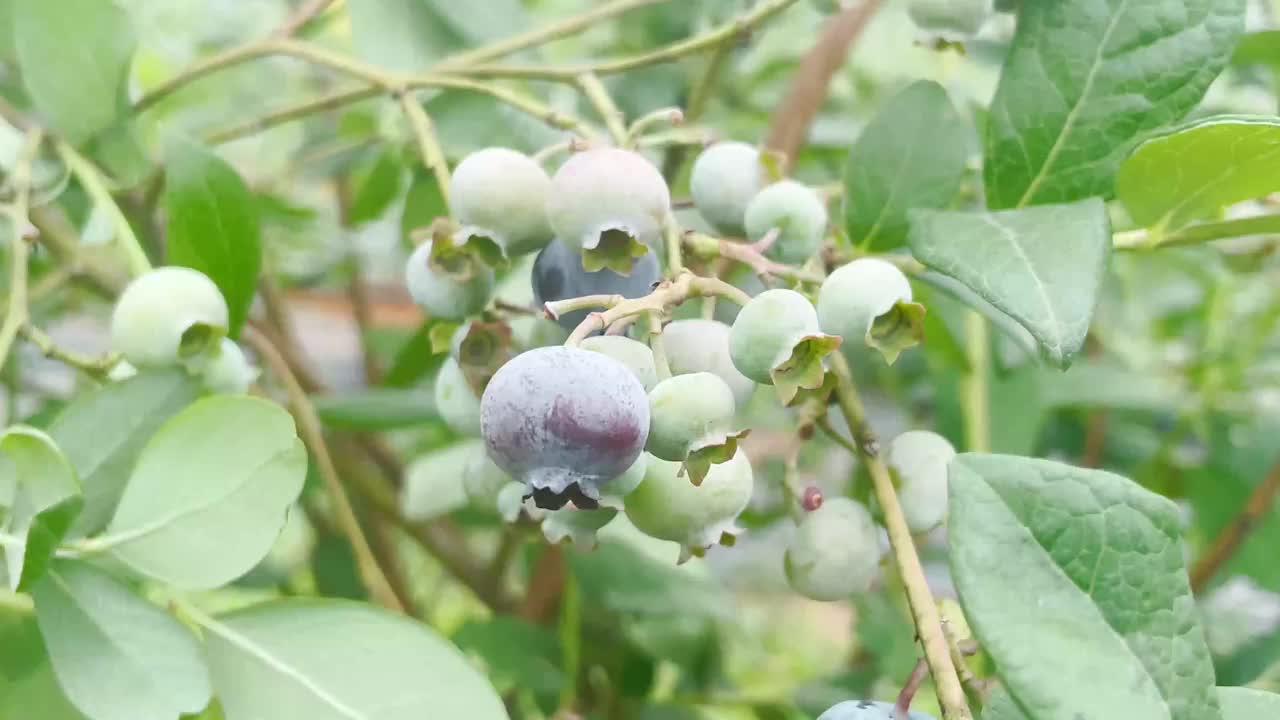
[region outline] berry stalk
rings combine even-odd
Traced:
[[[870,428],[847,362],[838,352],[829,355],[831,371],[837,379],[835,394],[860,453],[867,465],[877,500],[881,507],[894,558],[905,587],[915,627],[931,673],[945,720],[970,720],[972,716],[952,658],[937,606],[929,588],[908,526],[886,465],[880,454],[878,442]]]

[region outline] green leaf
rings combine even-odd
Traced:
[[[54,676],[34,614],[0,607],[0,648],[4,649],[0,654],[0,718],[19,720],[26,718],[37,718],[41,720],[87,720],[69,701]]]
[[[453,646],[420,623],[366,605],[334,600],[297,600],[268,603],[205,622],[207,653],[214,687],[229,720],[270,717],[274,720],[371,720],[385,718],[466,718],[470,720],[505,720],[508,716],[496,692]]]
[[[1115,172],[1135,141],[1152,129],[1178,121],[1199,103],[1209,85],[1224,67],[1242,30],[1245,0],[1091,0],[1087,2],[1022,2],[1015,34],[990,110],[986,136],[985,181],[988,205],[997,209],[1037,204],[1070,202],[1097,195],[1111,196]]]
[[[1030,720],[1004,686],[997,686],[989,694],[981,716],[981,720]]]
[[[660,563],[630,546],[615,542],[603,542],[594,552],[571,555],[570,562],[581,589],[584,607],[605,609],[620,614],[657,614],[669,618],[672,613],[704,617],[717,615],[725,610],[725,597],[720,588],[687,570],[690,566],[674,566]]]
[[[13,426],[0,433],[0,485],[5,488],[7,511],[0,530],[16,538],[17,542],[4,544],[4,557],[9,590],[25,588],[39,576],[53,551],[49,544],[49,534],[56,533],[65,517],[66,509],[56,509],[63,503],[80,495],[80,485],[74,469],[51,438],[43,432],[26,426]],[[34,547],[29,547],[32,541],[31,532],[35,532]],[[25,566],[29,560],[36,564],[30,568]],[[55,548],[60,537],[52,542]]]
[[[1280,65],[1280,30],[1262,30],[1245,34],[1236,45],[1231,62],[1235,65]]]
[[[1110,227],[1104,203],[1095,198],[1076,203],[996,212],[956,212],[921,210],[911,213],[910,245],[915,256],[927,265],[963,283],[1001,311],[1013,317],[1037,339],[1046,358],[1065,369],[1082,346],[1094,311],[1111,247]]]
[[[387,147],[377,154],[353,179],[354,195],[345,221],[350,225],[354,226],[376,219],[386,211],[399,193],[403,168],[399,160],[398,154],[393,148]]]
[[[104,572],[82,562],[58,562],[32,590],[37,621],[58,681],[73,705],[95,720],[176,720],[180,714],[196,712],[207,706],[211,693],[208,672],[193,634],[173,617],[139,597]]]
[[[100,546],[111,548],[115,556],[136,571],[182,588],[198,589],[218,587],[248,572],[267,554],[285,522],[286,513],[300,494],[306,472],[307,455],[288,412],[268,401],[246,396],[216,396],[199,400],[164,424],[143,450]]]
[[[190,140],[178,139],[170,145],[166,166],[165,204],[167,212],[167,239],[170,262],[202,271],[217,284],[227,301],[230,321],[229,333],[234,337],[245,320],[254,295],[261,264],[260,228],[257,211],[258,203],[236,171],[214,153]]]
[[[564,677],[559,665],[562,653],[559,641],[555,633],[544,627],[514,617],[497,616],[484,621],[471,621],[461,627],[451,638],[464,653],[476,656],[483,662],[486,672],[499,691],[504,693],[513,689],[524,688],[540,694],[557,694],[563,684]]]
[[[323,422],[330,427],[367,430],[385,430],[417,426],[439,419],[432,396],[419,390],[391,388],[371,388],[347,393],[315,396],[311,399]]]
[[[878,250],[893,248],[905,244],[908,228],[907,211],[917,208],[945,208],[959,191],[966,167],[968,129],[941,86],[931,81],[917,81],[896,95],[866,127],[851,148],[844,174],[844,202],[845,226],[848,237],[854,244]]]
[[[73,144],[80,145],[113,124],[129,110],[127,94],[129,73],[135,46],[135,38],[127,15],[110,0],[12,0],[12,29],[23,82],[34,104],[46,121]]]
[[[174,368],[142,371],[130,378],[80,395],[58,415],[49,428],[49,434],[79,474],[86,504],[71,531],[72,536],[88,535],[101,530],[111,517],[141,449],[160,425],[195,399],[199,391],[198,383],[184,370]]]
[[[423,70],[436,59],[461,46],[456,33],[442,21],[427,0],[349,0],[347,6],[351,24],[352,41],[357,55],[370,62],[398,72],[411,72]]]
[[[27,533],[25,553],[16,587],[17,592],[28,592],[34,583],[43,577],[58,547],[83,508],[84,502],[82,495],[72,495],[38,513],[33,519]]]
[[[1053,407],[1097,407],[1155,412],[1176,412],[1187,397],[1188,391],[1178,379],[1126,368],[1108,362],[1087,360],[1073,365],[1067,372],[1043,375],[1038,380],[1046,404]]]
[[[409,337],[395,354],[391,365],[383,376],[382,385],[393,388],[408,388],[419,380],[432,374],[440,367],[448,356],[434,353],[431,340],[435,327],[449,322],[436,319],[425,322],[413,335]]]
[[[1262,720],[1280,717],[1280,694],[1240,687],[1219,687],[1218,696],[1221,707],[1223,720]]]
[[[974,635],[995,661],[1010,692],[1034,720],[1076,720],[1080,718],[1211,720],[1219,719],[1213,669],[1183,563],[1179,511],[1173,503],[1118,475],[1041,460],[997,455],[962,454],[950,463],[950,554],[953,577]]]
[[[1135,222],[1144,226],[1174,230],[1194,220],[1213,215],[1228,205],[1260,197],[1280,189],[1280,175],[1274,171],[1280,159],[1280,117],[1217,116],[1197,121],[1146,140],[1137,147],[1121,166],[1116,180],[1117,192]]]
[[[448,211],[441,190],[433,175],[428,172],[415,172],[406,195],[400,223],[401,239],[406,248],[413,248],[412,235],[414,231],[430,226],[436,218],[448,216]]]

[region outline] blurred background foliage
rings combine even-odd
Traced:
[[[781,482],[783,458],[795,442],[790,415],[762,392],[750,408],[758,494],[745,518],[750,531],[734,548],[716,548],[703,560],[676,567],[677,546],[643,536],[619,516],[595,553],[567,550],[562,590],[577,603],[529,603],[513,614],[494,614],[415,544],[397,537],[422,615],[481,663],[518,718],[550,714],[571,675],[601,716],[657,720],[810,717],[839,699],[893,695],[916,662],[910,620],[891,571],[876,591],[850,604],[809,602],[786,588],[781,555],[792,527]],[[993,450],[1114,469],[1178,501],[1184,510],[1191,565],[1280,461],[1280,265],[1272,237],[1225,243],[1115,256],[1084,356],[1066,373],[1041,365],[1013,339],[995,332],[990,383]],[[315,400],[331,430],[380,433],[409,462],[401,508],[415,523],[449,515],[482,557],[509,543],[521,593],[545,585],[548,548],[526,528],[506,529],[498,518],[470,507],[456,488],[466,444],[437,416],[429,387],[443,357],[430,353],[429,330],[400,287],[409,231],[427,224],[441,210],[439,191],[421,165],[395,104],[378,97],[218,145],[252,188],[263,228],[264,267],[288,293],[298,343],[331,391]],[[911,24],[899,0],[880,6],[837,72],[793,172],[819,187],[839,183],[849,145],[888,98],[916,78],[938,80],[972,126],[972,172],[962,203],[978,204],[979,132],[1013,26],[1012,15],[997,15],[965,48],[940,48]],[[132,129],[100,139],[91,153],[125,189],[141,219],[168,133],[208,137],[259,115],[351,86],[329,73],[289,58],[265,58],[205,77],[147,111]],[[389,68],[409,71],[448,55],[588,8],[586,0],[347,0],[304,29],[309,40]],[[1280,691],[1280,510],[1270,509],[1230,560],[1199,587],[1222,686],[1253,682]],[[892,366],[854,362],[878,432],[885,438],[912,427],[932,428],[964,447],[959,398],[965,306],[936,288],[919,286],[929,311],[926,343]],[[728,139],[762,142],[801,61],[830,17],[802,1],[729,49],[699,124]],[[294,7],[284,0],[120,0],[138,42],[130,87],[135,97],[200,58],[279,27]],[[274,553],[255,573],[206,601],[225,608],[279,593],[362,597],[350,552],[333,530],[296,513]],[[744,11],[747,0],[674,1],[644,8],[525,53],[520,59],[552,63],[641,52],[686,37]],[[500,144],[533,153],[563,135],[483,95],[448,90],[422,94],[451,162],[480,147]],[[1247,41],[1198,113],[1275,113],[1280,64],[1276,2],[1252,2]],[[685,106],[710,59],[700,55],[607,78],[610,89],[631,118],[666,105]],[[7,381],[7,421],[47,422],[75,383],[65,369],[33,355]],[[101,348],[109,306],[85,291],[44,294],[31,307],[55,336],[75,348]],[[866,489],[849,454],[819,434],[801,453],[802,480],[833,494]],[[110,236],[109,223],[73,184],[59,200],[91,253]],[[0,31],[0,97],[20,110],[25,104],[7,34]],[[936,594],[950,595],[940,529],[921,546]],[[508,271],[498,296],[516,305],[531,303],[527,262]],[[18,689],[34,698],[52,679],[1,666],[13,708]],[[529,82],[525,88],[555,107],[575,108],[576,93],[560,84]],[[675,198],[687,198],[688,154],[665,151]],[[0,646],[40,641],[6,618],[0,607]],[[0,164],[13,162],[22,135],[0,122]],[[373,312],[363,329],[351,319],[352,276]],[[160,232],[146,219],[135,223],[145,243],[159,254]],[[580,635],[557,613],[580,606]],[[52,266],[37,257],[36,283]],[[936,710],[926,688],[917,707]]]

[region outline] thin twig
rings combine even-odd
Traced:
[[[619,295],[594,295],[545,303],[546,313],[553,318],[572,311],[593,308],[608,308],[603,312],[591,312],[575,329],[566,341],[566,345],[575,346],[592,333],[606,330],[614,323],[624,318],[648,312],[666,313],[670,308],[679,305],[689,298],[716,295],[730,300],[740,305],[746,305],[751,299],[745,292],[717,278],[701,277],[685,271],[673,280],[662,281],[650,294],[640,298],[629,299]]]
[[[292,412],[298,424],[298,430],[316,463],[317,470],[325,484],[333,504],[337,523],[351,544],[361,579],[371,597],[383,606],[403,613],[407,610],[401,603],[374,555],[335,467],[323,434],[322,425],[313,405],[284,358],[266,336],[247,327],[243,338],[271,368],[278,381],[283,384],[289,397]]]
[[[294,35],[303,27],[319,16],[332,4],[335,0],[309,0],[297,8],[275,32],[275,37],[290,37]]]
[[[945,720],[968,720],[972,718],[964,691],[951,658],[939,611],[929,587],[912,537],[877,440],[868,423],[865,412],[847,363],[839,352],[829,355],[831,371],[836,377],[836,398],[871,477],[876,498],[882,511],[894,558],[906,592],[917,634],[929,665]]]
[[[444,153],[434,129],[431,119],[411,92],[405,92],[398,95],[398,101],[413,130],[413,134],[424,164],[434,175],[440,195],[447,209],[449,205],[450,171]]]
[[[800,63],[794,74],[791,86],[774,113],[765,146],[780,153],[783,157],[786,168],[790,168],[798,151],[804,143],[811,125],[827,96],[830,83],[836,72],[844,63],[850,49],[880,5],[880,0],[864,0],[861,4],[844,10],[828,20],[821,36]]]
[[[59,346],[46,332],[32,324],[26,323],[20,329],[20,334],[46,357],[79,369],[96,378],[101,379],[105,378],[110,369],[121,360],[117,354],[88,355],[68,350]]]
[[[722,257],[748,266],[759,275],[777,277],[796,282],[822,283],[824,277],[818,272],[777,262],[765,256],[755,244],[732,241],[696,232],[686,232],[683,236],[683,244],[694,254],[704,258]]]
[[[131,272],[136,276],[151,270],[151,263],[130,223],[108,189],[101,172],[87,159],[81,155],[67,143],[59,140],[55,142],[55,147],[63,161],[93,201],[96,206],[108,214],[115,231],[115,240],[125,255]]]
[[[1190,572],[1191,589],[1197,593],[1205,589],[1221,567],[1225,565],[1252,530],[1265,515],[1269,513],[1280,490],[1280,461],[1276,461],[1269,470],[1265,478],[1254,490],[1234,518],[1222,529],[1206,551],[1195,563]]]
[[[590,102],[600,116],[614,141],[620,145],[626,145],[628,138],[628,132],[623,114],[598,76],[590,72],[585,72],[578,75],[574,80],[586,99]]]
[[[26,132],[23,146],[11,176],[11,180],[14,190],[14,200],[10,206],[0,208],[0,215],[6,216],[10,225],[10,275],[9,296],[5,318],[0,327],[0,370],[7,363],[13,342],[28,318],[28,299],[27,294],[29,241],[29,209],[31,190],[32,170],[38,150],[43,138],[43,132],[37,127]]]

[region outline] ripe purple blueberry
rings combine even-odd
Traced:
[[[610,269],[587,271],[583,266],[580,256],[560,240],[554,240],[538,254],[532,270],[532,284],[535,301],[540,305],[547,302],[596,294],[617,294],[629,298],[637,298],[648,294],[661,277],[660,265],[656,254],[648,253],[632,262],[630,274],[622,275]],[[563,314],[555,320],[564,328],[572,330],[588,315],[587,309]]]
[[[609,147],[599,147],[572,155],[553,176],[546,206],[546,215],[557,237],[576,253],[580,253],[584,269],[591,271],[607,268],[624,275],[631,273],[634,259],[651,253],[650,246],[656,246],[664,223],[671,210],[669,190],[659,170],[644,157],[632,151]]]
[[[644,446],[649,430],[649,407],[643,387],[635,375],[622,364],[602,354],[574,348],[550,347],[526,351],[503,366],[493,377],[481,398],[481,431],[491,458],[500,467],[529,488],[538,507],[557,510],[571,500],[579,509],[599,506],[602,486],[624,473],[636,460]]]
[[[491,147],[469,154],[455,167],[450,180],[450,199],[454,217],[463,227],[462,233],[469,242],[484,240],[493,243],[504,256],[513,257],[542,249],[553,237],[546,217],[545,206],[551,183],[550,177],[537,162],[522,153],[504,148]]]

